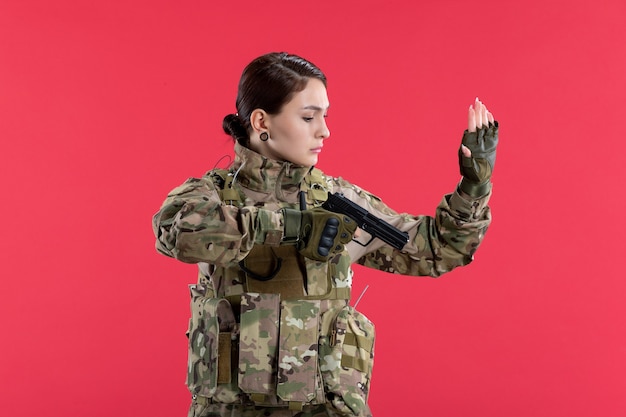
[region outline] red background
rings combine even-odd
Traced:
[[[332,132],[318,166],[329,174],[342,176],[376,194],[396,210],[432,215],[441,195],[452,190],[458,180],[456,153],[469,105],[478,94],[502,125],[492,204],[494,222],[473,264],[438,279],[400,277],[356,267],[354,295],[370,286],[358,307],[378,325],[377,354],[370,400],[375,416],[417,415],[429,417],[626,416],[626,319],[624,271],[624,145],[626,5],[622,0],[574,1],[460,1],[216,2],[207,0],[107,2],[3,0],[0,4],[0,183],[2,193],[0,255],[0,416],[183,416],[189,400],[185,385],[188,284],[195,281],[195,268],[156,254],[150,219],[172,187],[213,167],[223,155],[232,154],[232,143],[221,131],[222,116],[233,111],[238,78],[245,64],[264,52],[286,50],[309,58],[327,73],[332,107],[328,121]]]

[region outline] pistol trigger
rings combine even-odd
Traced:
[[[366,243],[363,243],[354,238],[353,237],[352,241],[360,245],[361,246],[365,247],[371,243],[371,242],[376,238],[372,236]]]

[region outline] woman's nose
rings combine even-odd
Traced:
[[[325,120],[323,120],[319,136],[324,139],[326,139],[330,136],[330,132],[327,125]]]

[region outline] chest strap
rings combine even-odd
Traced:
[[[306,203],[308,207],[315,207],[320,205],[327,200],[327,197],[330,190],[330,186],[325,179],[322,171],[316,168],[312,168],[301,183],[300,186],[301,195],[306,196]]]

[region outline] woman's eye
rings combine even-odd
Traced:
[[[303,117],[303,119],[305,122],[309,122],[313,120],[313,117]]]

